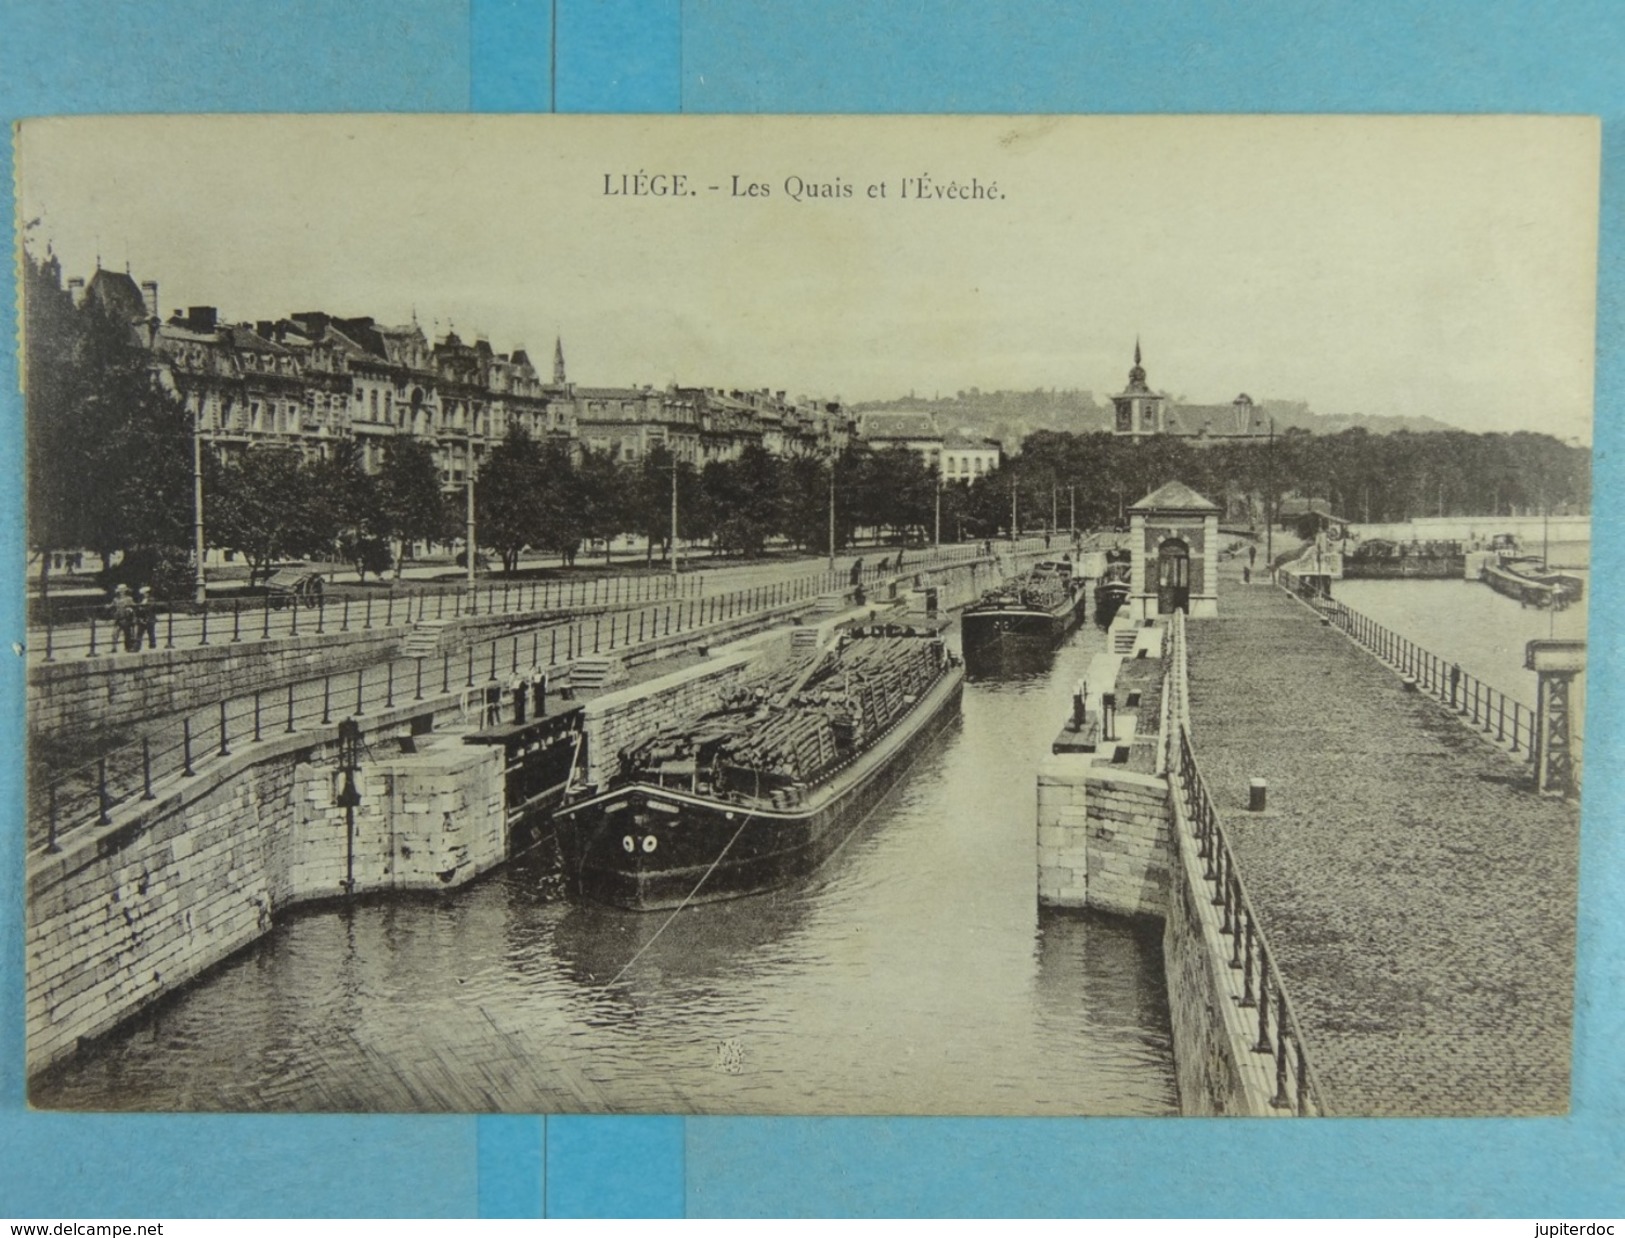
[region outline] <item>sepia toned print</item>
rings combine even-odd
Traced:
[[[1598,169],[1597,124],[1564,118],[548,118],[327,116],[39,119],[17,131],[28,458],[27,1032],[31,1103],[53,1109],[820,1114],[1513,1115],[1567,1112],[1584,724]]]

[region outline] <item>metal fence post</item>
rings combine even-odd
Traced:
[[[60,847],[57,841],[57,785],[53,782],[49,789],[48,816],[47,820],[48,830],[46,852],[51,853],[60,852]]]
[[[262,693],[260,689],[256,689],[254,695],[253,720],[253,742],[258,743],[262,740],[261,725],[261,715]]]
[[[287,733],[293,733],[295,729],[295,703],[294,686],[291,682],[287,688],[287,716],[286,729]]]
[[[267,596],[262,607],[262,639],[269,639],[270,635],[270,627],[271,609],[269,603],[269,599]]]
[[[360,668],[357,673],[355,715],[360,716],[364,711],[364,702],[363,698],[364,688],[364,678],[365,668]]]
[[[227,710],[227,702],[223,700],[219,703],[220,746],[218,755],[223,757],[230,755],[228,743]]]
[[[150,744],[150,738],[143,734],[142,741],[143,788],[142,800],[152,801],[155,797],[152,787],[152,778]]]
[[[322,725],[329,725],[331,716],[330,704],[331,696],[331,675],[323,675],[322,707]]]
[[[191,726],[190,717],[183,718],[183,767],[182,776],[189,778],[194,776],[194,771],[192,763],[191,742]]]
[[[291,605],[290,610],[291,616],[290,637],[298,637],[298,631],[299,613],[300,607],[298,595],[294,594],[291,598]]]

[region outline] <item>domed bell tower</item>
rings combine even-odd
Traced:
[[[1128,384],[1124,390],[1113,397],[1115,416],[1112,432],[1118,436],[1142,438],[1165,432],[1165,398],[1152,391],[1147,384],[1140,343],[1137,337],[1134,352],[1134,363],[1128,374]]]

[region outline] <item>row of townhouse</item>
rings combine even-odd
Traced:
[[[90,281],[68,281],[76,302],[92,297],[107,311],[129,321],[136,338],[152,352],[160,381],[184,401],[204,440],[225,458],[258,444],[296,446],[312,457],[326,457],[340,440],[355,439],[369,469],[377,469],[391,440],[403,434],[432,444],[445,485],[454,487],[517,424],[535,440],[600,452],[633,464],[662,447],[693,466],[736,458],[754,444],[778,456],[841,450],[855,431],[850,414],[837,402],[788,401],[785,391],[724,391],[707,387],[587,387],[567,381],[561,342],[556,343],[550,380],[544,380],[524,348],[498,354],[484,338],[468,343],[452,331],[432,340],[419,325],[385,326],[368,317],[342,317],[314,311],[253,323],[224,323],[214,307],[198,306],[159,317],[156,282],[137,285],[129,274],[98,269]]]

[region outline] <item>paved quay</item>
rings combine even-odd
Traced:
[[[1271,584],[1242,585],[1237,565],[1225,565],[1218,617],[1188,624],[1192,739],[1247,888],[1297,1011],[1330,1115],[1505,1115],[1562,1113],[1568,1110],[1579,824],[1577,807],[1533,794],[1527,765],[1484,740],[1427,695],[1404,693],[1399,676]],[[1246,812],[1248,781],[1268,780],[1268,812]]]

